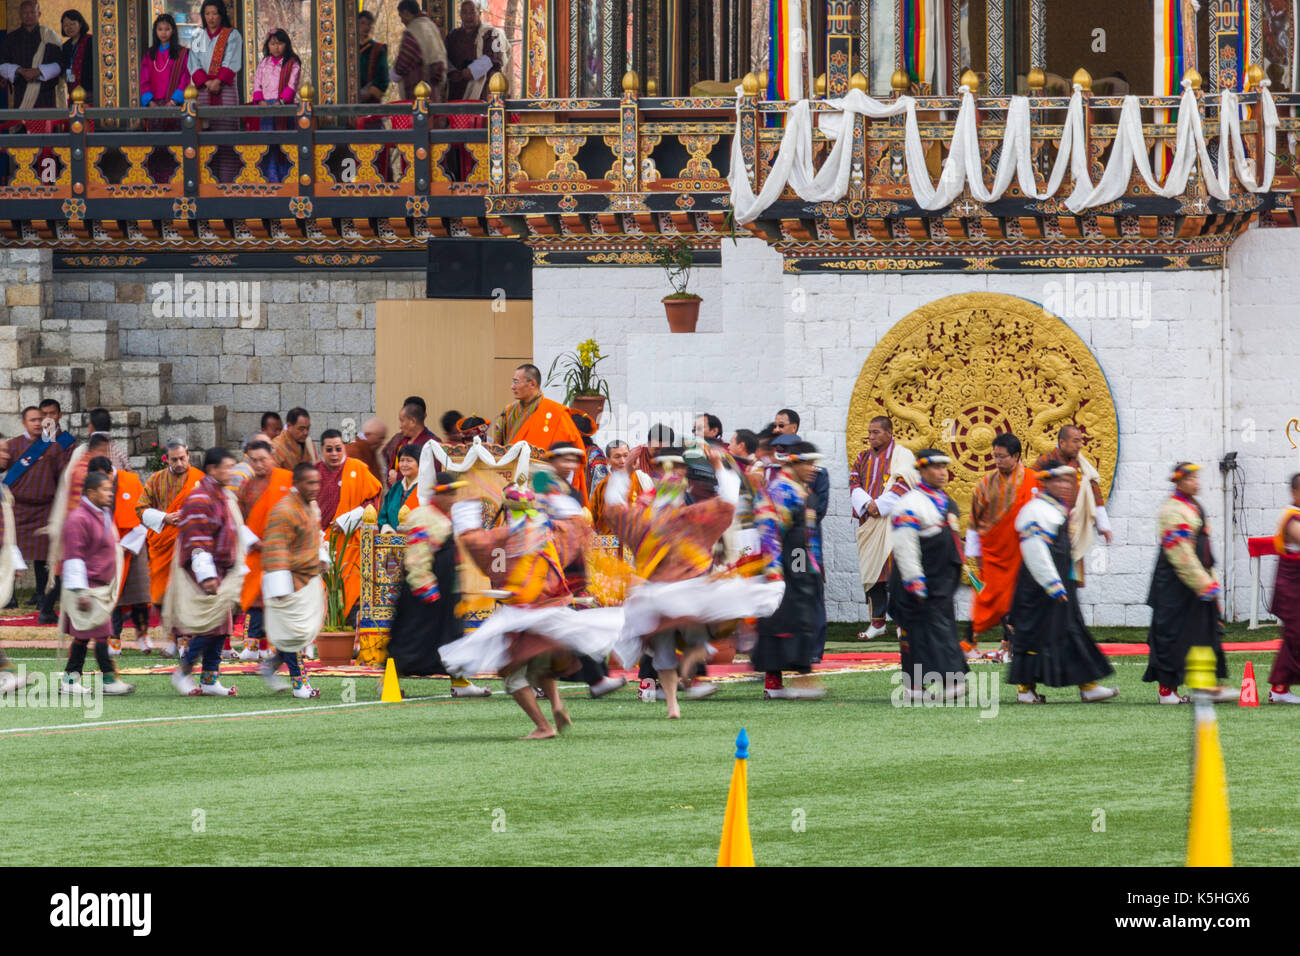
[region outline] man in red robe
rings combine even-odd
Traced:
[[[966,555],[975,559],[983,585],[976,591],[972,614],[972,633],[965,649],[968,658],[977,658],[978,638],[1001,623],[1004,627],[1004,636],[997,660],[1009,660],[1012,627],[1006,620],[1012,604],[1021,562],[1020,538],[1015,526],[1016,518],[1024,504],[1029,501],[1037,484],[1034,474],[1025,467],[1021,459],[1022,445],[1012,433],[1003,433],[994,438],[992,452],[996,468],[980,479],[972,496],[970,524],[966,535]]]
[[[519,441],[524,441],[538,448],[548,449],[557,442],[569,442],[580,448],[584,447],[583,438],[565,406],[542,395],[540,370],[534,365],[525,363],[515,369],[511,382],[511,390],[515,400],[505,408],[489,430],[488,443],[509,446]],[[580,467],[576,469],[573,485],[585,501],[588,497],[585,452]]]

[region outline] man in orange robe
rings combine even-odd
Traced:
[[[265,441],[255,440],[248,444],[244,454],[253,475],[241,484],[235,495],[245,521],[240,533],[244,538],[248,573],[244,576],[240,603],[246,614],[243,648],[238,655],[239,659],[247,661],[260,659],[260,650],[266,649],[261,591],[262,577],[262,556],[261,541],[265,534],[271,510],[293,487],[293,471],[276,467],[271,444]]]
[[[1004,661],[1008,659],[1011,633],[1015,623],[1005,620],[1012,606],[1021,560],[1020,538],[1014,524],[1021,509],[1032,497],[1037,482],[1033,472],[1025,467],[1021,459],[1021,443],[1012,433],[1003,433],[994,438],[992,452],[996,469],[981,478],[972,496],[970,524],[967,531],[966,554],[974,558],[980,570],[983,587],[976,592],[972,613],[972,633],[965,647],[967,658],[978,658],[978,638],[1000,624],[1004,625],[1004,637],[998,657]]]
[[[336,527],[345,535],[351,536],[344,550],[342,561],[344,581],[344,614],[350,616],[360,595],[360,540],[357,532],[365,507],[372,504],[378,510],[383,487],[362,461],[347,457],[341,431],[330,429],[321,434],[321,461],[317,463],[321,478],[321,488],[317,500],[320,511],[320,523],[327,540]]]
[[[181,505],[204,477],[204,472],[190,465],[188,449],[178,439],[166,443],[166,466],[149,477],[135,510],[149,532],[147,540],[150,577],[150,601],[160,608],[170,579],[171,562],[178,533]],[[175,655],[174,635],[167,635],[169,643],[162,653],[168,657]]]
[[[531,363],[517,366],[511,381],[511,390],[516,400],[505,408],[489,430],[488,443],[509,446],[519,441],[524,441],[538,448],[548,449],[557,442],[564,441],[573,443],[580,448],[584,447],[583,438],[565,405],[542,396],[540,370]],[[580,465],[576,470],[572,486],[581,496],[584,503],[589,499],[586,475],[586,452]]]

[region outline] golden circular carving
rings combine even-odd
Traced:
[[[863,366],[850,401],[845,443],[850,466],[864,448],[871,417],[889,415],[896,438],[914,452],[928,446],[946,449],[954,460],[949,491],[966,517],[975,483],[993,467],[992,440],[1008,430],[1021,439],[1026,464],[1055,447],[1058,430],[1065,424],[1077,424],[1085,434],[1084,454],[1100,471],[1103,495],[1109,496],[1117,463],[1119,432],[1114,402],[1102,370],[1085,342],[1060,319],[1030,301],[1002,294],[976,293],[946,297],[920,308],[896,324],[877,344]]]
[[[84,125],[79,121],[74,121],[71,125],[71,131],[74,133],[81,133]],[[84,92],[78,87],[73,93],[82,93],[84,99]]]
[[[299,181],[302,186],[307,186],[311,184],[311,179],[310,175],[304,174],[300,176]]]
[[[189,159],[193,159],[196,154],[195,149],[191,146],[186,146],[184,152],[184,156]]]
[[[84,184],[80,182],[73,183],[73,190],[78,196],[84,192]]]
[[[416,158],[422,160],[426,158],[428,154],[426,147],[419,147],[416,151]]]

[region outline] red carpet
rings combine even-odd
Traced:
[[[39,612],[33,611],[31,613],[12,617],[0,617],[0,627],[25,627],[29,628],[42,627],[55,628],[57,624],[42,624],[38,623]],[[151,610],[150,627],[161,626],[161,619],[157,608]],[[133,637],[136,631],[128,616],[127,628]]]

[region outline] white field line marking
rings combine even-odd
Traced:
[[[0,734],[12,734],[26,732],[77,729],[106,726],[135,725],[159,722],[167,722],[191,720],[214,720],[253,716],[306,713],[326,710],[375,706],[384,702],[378,701],[357,702],[252,711],[243,711],[215,714],[193,714],[139,718],[130,718],[102,721],[88,721],[76,724],[40,726],[0,729]],[[402,703],[452,698],[450,694],[421,697],[405,698]]]

